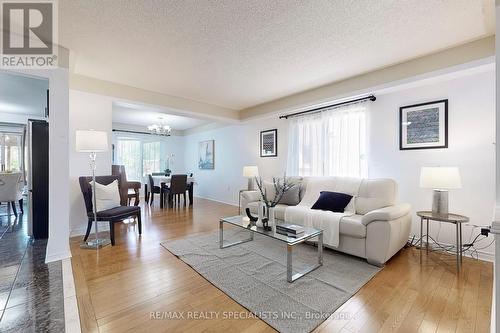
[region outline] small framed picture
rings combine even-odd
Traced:
[[[198,158],[199,169],[214,169],[214,140],[206,140],[208,141],[203,141],[199,142],[199,160]]]
[[[444,148],[448,148],[448,99],[400,107],[400,150],[423,149]]]
[[[263,157],[276,157],[277,155],[277,129],[273,129],[271,130],[261,131],[260,134],[260,156]]]

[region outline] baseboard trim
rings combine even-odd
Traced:
[[[86,225],[85,227],[81,227],[73,229],[70,232],[70,237],[83,236],[85,235],[86,231]],[[108,222],[99,222],[99,231],[109,231],[109,226]],[[92,228],[91,236],[94,230]]]
[[[229,205],[233,206],[238,207],[238,204],[236,203],[234,203],[223,201],[208,197],[205,197],[197,195],[197,196],[194,197],[198,198],[212,201]]]
[[[45,263],[53,262],[66,259],[72,257],[70,250],[66,251],[50,255],[51,256],[46,256]]]

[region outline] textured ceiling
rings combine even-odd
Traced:
[[[181,131],[209,123],[209,121],[166,113],[161,109],[148,107],[129,103],[115,102],[113,105],[113,122],[115,123],[132,124],[138,126],[144,126],[144,128],[155,123],[160,123],[160,117],[163,123],[169,125],[172,129]]]
[[[74,71],[79,74],[171,95],[238,110],[373,70],[477,39],[494,33],[494,0],[315,0],[297,1],[239,0],[207,1],[187,0],[171,1],[145,0],[141,1],[123,0],[67,0],[59,2],[60,43],[71,50],[75,63]]]

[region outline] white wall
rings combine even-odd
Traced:
[[[247,188],[247,180],[242,177],[242,170],[245,165],[258,165],[260,176],[268,179],[277,175],[282,175],[285,170],[288,133],[286,122],[275,118],[249,122],[244,124],[228,126],[194,134],[185,137],[185,166],[187,170],[193,170],[197,184],[194,191],[196,196],[207,198],[231,204],[238,205],[238,190]],[[260,131],[278,128],[278,157],[259,158]],[[207,140],[215,140],[215,170],[199,170],[198,165],[198,142]]]
[[[68,104],[69,96],[68,91],[69,81],[68,70],[64,68],[41,70],[43,69],[28,70],[16,70],[11,72],[31,77],[48,79],[49,85],[49,107],[50,111],[49,132],[49,236],[46,253],[46,262],[55,261],[70,257],[71,255],[69,247],[69,225],[68,221],[69,211],[68,191],[69,187],[68,136]],[[26,123],[28,117],[24,116],[18,116],[9,114],[1,121],[22,123]]]
[[[370,104],[370,114],[368,118],[369,138],[369,178],[388,177],[395,179],[399,185],[399,200],[411,203],[414,212],[430,208],[432,195],[431,190],[419,189],[420,166],[444,165],[459,166],[462,175],[463,189],[452,191],[450,195],[450,210],[470,216],[472,225],[490,225],[493,217],[493,209],[495,205],[495,140],[494,121],[495,109],[494,71],[485,72],[472,74],[434,83],[430,83],[384,94],[377,94],[377,101]],[[265,178],[282,174],[286,167],[287,139],[287,121],[275,118],[252,121],[245,124],[229,126],[186,136],[186,167],[195,169],[198,184],[195,188],[195,195],[237,205],[239,189],[246,187],[246,181],[241,174],[243,165],[258,165],[261,175]],[[449,98],[449,148],[406,151],[399,151],[399,107],[444,98]],[[260,130],[278,128],[278,158],[260,158],[258,154]],[[198,141],[215,139],[215,170],[197,170]],[[442,225],[440,231],[437,224],[432,224],[430,234],[443,243],[454,243],[454,230],[451,225]],[[468,242],[473,227],[464,227],[464,242]],[[418,219],[414,218],[412,233],[419,234]],[[490,239],[480,242],[485,245],[489,243]],[[483,250],[491,254],[493,248]],[[474,235],[480,230],[475,228]]]
[[[412,203],[413,211],[430,209],[432,198],[432,190],[419,188],[420,166],[459,166],[462,178],[463,189],[450,191],[450,211],[466,215],[471,218],[470,224],[481,225],[490,225],[493,218],[493,209],[495,205],[495,131],[494,127],[495,117],[495,85],[494,72],[490,71],[434,84],[378,96],[370,113],[369,174],[371,178],[386,177],[394,178],[398,182],[400,200]],[[449,147],[445,149],[435,149],[400,151],[398,145],[399,106],[447,98],[449,102]],[[440,233],[439,224],[431,223],[431,236],[439,237],[438,241],[453,244],[455,240],[455,231],[452,224],[442,224]],[[469,242],[473,227],[464,227],[463,234],[464,243]],[[414,218],[412,233],[419,234],[419,222]],[[479,243],[487,245],[493,238]],[[475,227],[474,236],[481,230]],[[492,254],[492,247],[487,251]]]
[[[160,142],[161,149],[160,156],[160,170],[156,171],[162,171],[166,169],[167,163],[167,157],[174,153],[174,157],[170,160],[170,168],[173,173],[184,173],[192,171],[185,169],[184,150],[184,138],[175,134],[167,137],[145,134],[140,134],[116,131],[113,131],[113,143],[116,148],[116,143],[117,137],[135,138],[144,142]],[[113,129],[117,130],[140,131],[145,132],[144,128],[136,126],[128,126],[124,124],[119,124],[113,123]]]
[[[84,234],[87,226],[87,216],[83,199],[77,177],[91,175],[91,171],[89,161],[89,155],[85,153],[80,153],[75,150],[75,131],[81,129],[89,129],[100,130],[108,132],[109,147],[109,151],[104,153],[98,153],[96,160],[96,175],[109,175],[111,172],[111,159],[112,154],[111,150],[112,130],[112,99],[105,96],[82,92],[70,89],[69,96],[69,167],[70,171],[69,175],[70,179],[69,189],[70,212],[69,216],[70,226],[70,235],[72,236]]]

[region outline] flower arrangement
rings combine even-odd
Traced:
[[[274,214],[271,214],[271,209],[275,207],[279,202],[285,193],[292,188],[296,184],[290,183],[287,179],[285,174],[282,179],[274,177],[273,176],[274,197],[268,197],[267,190],[263,183],[262,179],[256,177],[256,183],[260,192],[262,199],[262,201],[265,206],[265,212],[266,218],[262,219],[263,226],[265,230],[271,231],[272,229],[268,224],[269,220],[274,221]]]
[[[273,185],[275,190],[275,194],[273,198],[268,198],[267,190],[263,184],[262,178],[256,178],[256,183],[259,189],[263,201],[267,207],[275,207],[279,202],[285,193],[292,188],[295,184],[289,182],[287,179],[286,174],[282,179],[273,177]]]

